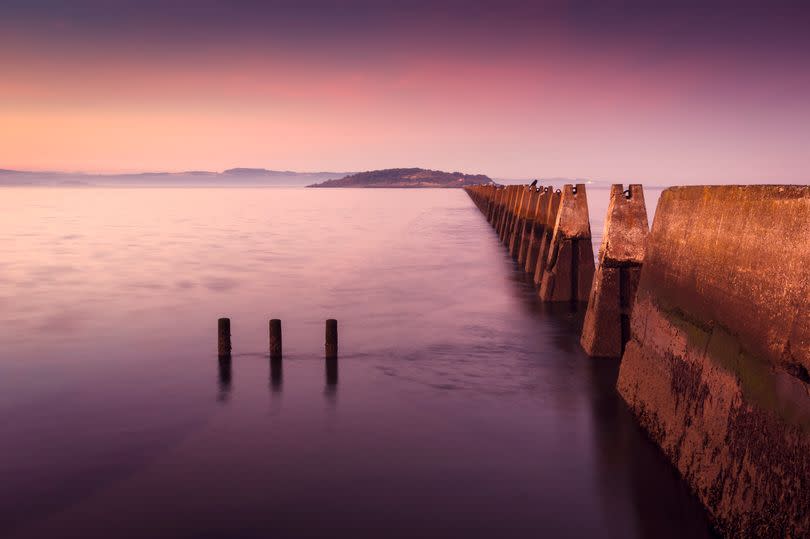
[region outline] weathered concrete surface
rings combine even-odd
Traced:
[[[647,247],[631,321],[631,336],[621,362],[618,390],[646,430],[668,456],[710,512],[719,530],[726,535],[744,537],[810,537],[810,286],[810,186],[671,187],[661,195]]]
[[[497,227],[498,222],[503,203],[506,191],[507,190],[503,187],[497,189],[495,197],[495,202],[494,206],[492,210],[492,214],[490,222],[493,227]]]
[[[495,203],[494,196],[495,198],[495,193],[494,189],[464,189],[478,204],[480,209],[480,204],[484,203],[486,204],[486,208],[482,210],[488,222],[492,223],[493,210]]]
[[[563,189],[547,261],[543,272],[539,296],[542,301],[551,302],[587,302],[589,296],[594,273],[594,265],[587,197],[584,184],[571,185],[567,184]]]
[[[517,258],[517,251],[520,241],[520,236],[526,216],[526,207],[529,199],[534,188],[527,186],[522,186],[518,196],[518,201],[516,205],[512,228],[510,234],[508,245],[509,253],[513,258]]]
[[[612,185],[599,256],[599,260],[590,294],[581,337],[581,344],[586,353],[592,357],[620,358],[629,336],[629,322],[644,255],[644,246],[649,229],[642,185],[630,185],[627,191],[620,185]]]
[[[512,258],[517,259],[520,248],[520,243],[523,236],[523,229],[526,225],[526,221],[528,214],[529,202],[534,192],[534,187],[526,185],[521,192],[521,198],[515,218],[515,225],[512,230],[512,237],[509,241],[509,254]]]
[[[542,278],[545,271],[547,261],[552,242],[554,231],[554,227],[559,211],[561,196],[561,190],[555,191],[551,190],[549,197],[546,216],[545,215],[544,226],[537,256],[533,280],[536,286],[540,286],[542,282]]]
[[[499,239],[503,244],[506,233],[506,231],[511,220],[512,209],[516,193],[516,186],[507,186],[499,224],[498,227]]]
[[[495,196],[495,200],[490,221],[490,224],[495,228],[497,227],[498,221],[500,214],[501,209],[504,195],[506,190],[504,187],[501,187],[496,190]]]
[[[511,238],[517,216],[518,210],[522,195],[525,186],[519,185],[511,186],[513,189],[513,193],[508,210],[507,219],[503,233],[502,242],[508,250]]]
[[[529,199],[526,206],[525,215],[520,234],[520,241],[517,251],[517,262],[520,267],[525,267],[525,262],[534,223],[537,217],[537,205],[542,189],[538,189],[532,186]]]
[[[500,189],[496,198],[496,207],[494,213],[493,226],[497,232],[499,229],[500,221],[502,217],[503,211],[507,197],[509,192],[507,188],[504,187]]]
[[[490,193],[494,192],[495,186],[493,185],[478,185],[474,186],[467,186],[463,188],[471,198],[482,213],[489,219],[489,213],[491,201]]]
[[[538,256],[541,244],[546,227],[549,202],[553,193],[553,189],[549,186],[540,188],[537,194],[536,205],[534,211],[534,220],[530,223],[529,239],[527,245],[525,256],[525,271],[531,275],[534,275]]]

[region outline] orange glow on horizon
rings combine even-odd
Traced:
[[[0,58],[6,75],[0,84],[0,168],[100,172],[176,171],[250,166],[308,171],[350,171],[401,166],[420,166],[515,178],[563,176],[618,180],[687,182],[758,181],[804,181],[810,160],[802,149],[810,145],[810,106],[796,91],[784,93],[785,66],[764,66],[753,75],[744,62],[724,61],[724,56],[681,55],[644,63],[625,45],[582,51],[561,36],[545,36],[541,51],[513,47],[464,54],[462,48],[390,50],[380,57],[316,54],[324,50],[227,49],[151,55],[116,47],[87,56],[52,56],[33,48],[7,46],[20,35],[3,38]],[[794,86],[810,90],[810,77],[793,73]]]

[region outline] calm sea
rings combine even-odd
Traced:
[[[594,537],[699,537],[709,534],[706,516],[671,466],[637,426],[614,390],[618,362],[589,360],[577,345],[581,312],[543,306],[465,193],[458,190],[407,190],[5,188],[0,193],[0,536],[6,537]],[[268,318],[283,319],[285,360],[273,369],[266,356]],[[216,358],[216,318],[232,318],[234,357],[229,369]],[[340,359],[335,369],[323,362],[324,320],[332,316],[340,323]],[[589,190],[595,237],[600,237],[608,191]]]

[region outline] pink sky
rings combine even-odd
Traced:
[[[18,24],[0,25],[0,168],[99,172],[207,169],[218,170],[238,166],[280,169],[349,171],[402,166],[420,166],[516,178],[565,176],[678,183],[780,181],[806,183],[810,161],[810,62],[795,42],[774,40],[775,32],[741,41],[735,35],[706,39],[711,33],[661,41],[650,28],[621,34],[553,20],[536,29],[499,19],[493,28],[477,21],[444,28],[424,16],[412,24],[373,24],[373,30],[343,33],[319,19],[328,36],[288,33],[270,41],[250,26],[243,35],[233,28],[203,38],[197,27],[123,27],[120,33],[89,31],[76,21],[46,19],[31,33],[18,13]]]

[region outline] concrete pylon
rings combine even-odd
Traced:
[[[499,187],[496,191],[494,197],[494,201],[489,218],[490,224],[495,228],[497,227],[501,206],[503,201],[503,197],[505,192],[505,188]]]
[[[507,214],[501,236],[501,242],[508,248],[509,243],[517,209],[522,191],[522,186],[516,185],[511,187],[512,193],[507,210]]]
[[[520,186],[516,193],[514,203],[512,207],[512,214],[504,238],[504,244],[508,252],[511,252],[512,242],[514,238],[514,232],[519,216],[520,208],[522,204],[525,191],[525,186]]]
[[[586,192],[584,184],[571,185],[567,183],[563,189],[546,267],[543,273],[539,295],[541,300],[547,302],[587,302],[588,300],[595,270]]]
[[[536,286],[540,287],[547,263],[553,237],[554,228],[559,211],[561,196],[561,190],[554,191],[552,187],[549,187],[547,209],[544,220],[544,224],[536,261],[533,280]]]
[[[623,185],[612,185],[602,241],[599,253],[599,259],[585,317],[581,339],[581,346],[590,357],[603,357],[620,358],[630,335],[630,317],[643,261],[646,238],[649,232],[648,221],[642,185],[630,185],[627,191],[623,191]]]
[[[512,204],[515,192],[514,187],[516,186],[507,186],[503,201],[502,207],[500,213],[497,230],[499,235],[499,241],[503,242],[503,240],[508,223]]]
[[[494,203],[491,212],[490,219],[490,223],[495,229],[497,226],[498,218],[503,195],[504,189],[503,187],[499,187],[496,191],[494,199]]]
[[[522,238],[522,234],[527,216],[529,202],[535,190],[533,186],[526,185],[522,187],[517,208],[516,215],[513,226],[509,243],[509,253],[514,258],[518,258],[518,252]]]
[[[525,216],[520,234],[520,239],[517,251],[517,262],[520,267],[525,267],[526,256],[529,248],[529,244],[536,219],[537,219],[537,208],[538,200],[542,192],[542,188],[538,189],[531,187],[530,197],[526,206]]]
[[[549,203],[554,190],[550,187],[539,187],[535,202],[535,206],[533,210],[534,218],[528,226],[528,240],[523,262],[525,271],[531,275],[534,274],[543,234],[545,230]]]
[[[491,225],[493,222],[493,217],[499,192],[499,188],[493,186],[488,192],[488,203],[486,215],[488,221]]]

